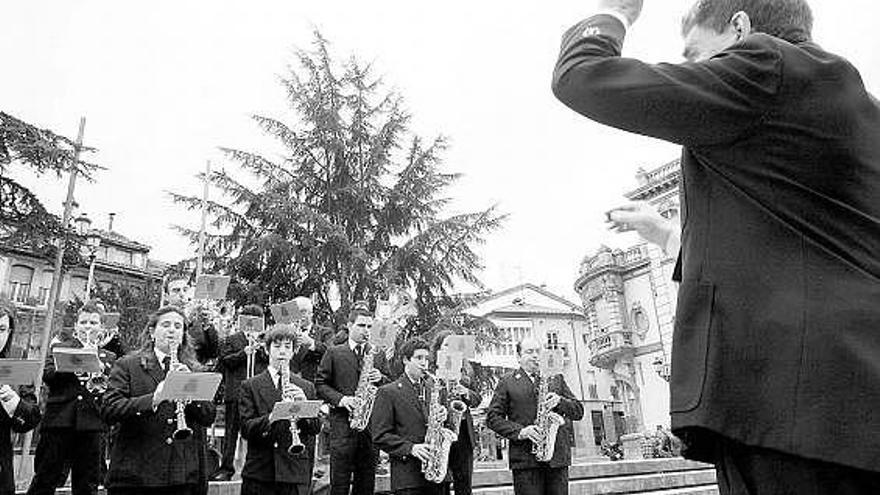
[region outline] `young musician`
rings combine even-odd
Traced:
[[[13,450],[11,442],[11,432],[22,433],[32,430],[40,422],[41,414],[33,390],[31,386],[13,388],[7,384],[0,384],[0,495],[13,495],[15,491],[15,480],[13,468]],[[12,311],[6,308],[0,307],[0,358],[11,358],[11,350],[15,328],[15,322]]]
[[[364,360],[372,350],[368,342],[373,319],[365,306],[356,306],[348,315],[348,342],[329,348],[321,361],[316,378],[318,396],[331,404],[330,421],[330,479],[332,495],[348,495],[351,487],[351,495],[366,495],[374,493],[376,467],[378,454],[369,432],[353,430],[350,426],[350,412],[357,407],[356,394]],[[386,380],[384,353],[375,353],[373,367],[365,377],[374,387]]]
[[[404,373],[395,381],[379,389],[371,422],[371,429],[375,445],[389,454],[391,463],[391,489],[397,495],[439,495],[448,493],[448,482],[434,483],[427,481],[423,472],[423,463],[430,459],[433,447],[425,442],[429,416],[437,414],[440,422],[444,424],[447,414],[439,400],[436,407],[430,403],[432,381],[426,375],[429,362],[429,345],[423,339],[415,338],[404,343],[400,353],[404,364]]]
[[[242,471],[241,495],[307,495],[310,490],[315,450],[315,436],[321,427],[317,419],[301,419],[296,422],[298,441],[303,445],[302,452],[290,452],[293,437],[290,421],[275,419],[273,411],[275,403],[284,400],[316,400],[314,384],[290,372],[290,361],[296,349],[298,330],[288,325],[276,325],[266,334],[265,344],[269,357],[269,366],[258,375],[242,382],[239,403],[242,426],[242,435],[248,442],[247,458]]]
[[[177,421],[177,403],[161,399],[166,373],[171,370],[184,372],[199,370],[185,327],[185,316],[180,308],[167,305],[154,313],[149,319],[142,348],[117,361],[111,372],[108,388],[102,407],[102,414],[108,423],[120,423],[119,434],[114,444],[106,483],[109,495],[159,494],[164,495],[201,495],[207,493],[206,452],[206,428],[214,421],[216,409],[212,401],[195,401],[185,405],[184,414],[185,426]],[[192,430],[188,437],[174,435],[177,430],[184,431],[184,426]],[[170,355],[175,346],[177,351],[175,356]]]
[[[291,361],[291,369],[296,373],[300,373],[303,378],[314,382],[318,366],[334,335],[332,329],[313,323],[313,302],[308,297],[298,297],[294,299],[300,312],[300,323],[299,350]]]
[[[106,376],[102,373],[95,375],[56,371],[54,356],[56,348],[95,348],[103,340],[102,309],[92,302],[88,302],[78,311],[73,336],[63,335],[50,348],[45,360],[43,380],[48,389],[45,411],[40,428],[40,435],[35,454],[35,473],[27,493],[31,495],[53,494],[66,462],[70,465],[73,494],[96,494],[100,483],[101,468],[104,458],[101,448],[101,433],[107,429],[100,415],[100,402],[106,386]],[[98,347],[98,355],[106,370],[111,366],[116,355]],[[98,388],[89,385],[90,381],[94,385],[101,384]]]
[[[459,428],[459,436],[452,446],[450,454],[449,467],[452,476],[455,495],[470,495],[472,491],[472,484],[474,465],[474,450],[476,439],[471,410],[481,403],[482,397],[475,389],[475,384],[473,380],[473,369],[467,360],[462,361],[462,377],[452,391],[448,399],[461,400],[467,406]],[[435,338],[433,348],[433,354],[436,361],[437,351],[449,351],[449,337],[454,335],[451,331],[445,330],[438,333]],[[447,400],[447,409],[452,413]]]
[[[268,364],[268,359],[264,347],[256,343],[262,336],[252,335],[247,335],[241,329],[225,338],[222,343],[218,363],[219,370],[223,373],[225,413],[225,432],[221,464],[216,473],[212,476],[212,480],[219,481],[229,481],[235,473],[234,460],[239,436],[240,422],[238,402],[240,389],[242,380],[252,378],[248,373],[248,363],[252,360],[254,376],[262,372]],[[255,316],[263,318],[264,314],[262,307],[255,305],[248,305],[241,309],[240,315]]]
[[[203,365],[218,357],[219,351],[219,334],[213,323],[200,311],[186,314],[191,301],[191,293],[192,289],[187,278],[183,277],[170,279],[166,285],[165,304],[179,307],[183,309],[187,319],[186,325],[189,336],[197,361]]]
[[[527,338],[517,343],[516,348],[521,368],[503,377],[499,383],[487,411],[486,423],[489,428],[509,440],[509,464],[513,474],[514,493],[518,495],[568,495],[568,468],[571,462],[571,430],[570,421],[559,427],[555,442],[554,454],[550,462],[539,462],[532,452],[533,445],[541,440],[543,433],[535,424],[539,399],[546,401],[548,408],[567,419],[573,421],[582,419],[584,411],[582,404],[575,398],[561,375],[550,377],[547,397],[537,397],[541,356],[544,350],[540,342],[533,338]]]

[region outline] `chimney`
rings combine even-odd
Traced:
[[[113,223],[116,213],[110,213],[108,215],[109,219],[108,228],[108,232],[113,232]]]

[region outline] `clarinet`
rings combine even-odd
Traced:
[[[171,437],[175,440],[184,440],[188,438],[192,435],[193,431],[186,423],[185,414],[185,406],[190,401],[180,400],[175,400],[177,426]],[[178,359],[178,351],[179,343],[175,341],[171,343],[169,351],[170,353],[170,364],[169,368],[173,370],[179,362]]]

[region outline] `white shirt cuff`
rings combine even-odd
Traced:
[[[663,248],[665,253],[669,257],[676,257],[681,247],[681,234],[679,230],[673,229],[670,233]]]
[[[628,19],[621,13],[617,11],[608,9],[603,9],[595,13],[595,15],[608,15],[614,17],[619,20],[624,27],[625,32],[629,30],[630,26]]]

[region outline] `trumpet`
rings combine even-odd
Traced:
[[[302,454],[305,450],[305,446],[302,442],[299,433],[296,417],[291,417],[289,430],[291,437],[291,444],[287,451],[292,455],[297,455]],[[289,364],[289,360],[279,360],[279,370],[281,377],[282,386],[287,389],[286,385],[291,384]],[[282,401],[287,402],[292,402],[295,400],[292,394],[285,391],[282,394]]]
[[[193,430],[186,425],[185,412],[185,407],[189,401],[177,400],[175,401],[176,415],[176,429],[173,433],[172,438],[175,440],[184,440],[192,436]],[[179,362],[177,352],[178,354],[179,342],[175,341],[171,343],[169,351],[170,357],[170,369],[173,370]]]

